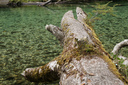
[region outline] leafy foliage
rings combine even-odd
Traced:
[[[118,70],[124,75],[127,80],[128,80],[128,66],[127,66],[123,64],[124,60],[121,58],[122,59],[118,58],[118,55],[113,55],[114,63],[115,63]]]

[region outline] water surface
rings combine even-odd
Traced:
[[[1,85],[46,85],[46,84],[36,83],[30,82],[24,79],[21,75],[22,71],[26,69],[26,68],[33,67],[41,66],[47,63],[55,57],[57,57],[60,53],[62,51],[62,47],[59,45],[59,41],[49,32],[45,29],[45,25],[48,24],[53,24],[57,26],[60,26],[61,19],[65,12],[69,10],[73,10],[74,14],[77,6],[82,7],[85,12],[89,15],[89,13],[94,9],[89,6],[85,5],[79,5],[76,4],[72,5],[51,5],[47,7],[49,8],[43,7],[31,6],[27,6],[19,8],[0,8],[0,70],[0,81]],[[111,51],[113,47],[116,43],[121,41],[128,37],[128,23],[127,25],[128,19],[128,12],[124,10],[127,10],[127,6],[125,7],[118,7],[115,9],[117,12],[116,14],[119,16],[115,17],[114,17],[110,15],[101,16],[102,18],[94,23],[94,28],[101,41],[102,41],[105,47],[108,52],[112,52]],[[51,82],[51,84],[47,84],[48,85],[58,85],[58,81],[57,83]]]

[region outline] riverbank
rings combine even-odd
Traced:
[[[18,7],[26,5],[33,5],[42,6],[46,6],[46,5],[51,3],[51,0],[49,0],[45,2],[25,2],[17,1],[19,2],[14,1],[10,1],[3,3],[0,2],[0,7]]]
[[[22,2],[18,1],[20,2],[14,2],[13,0],[13,3],[8,2],[7,4],[7,2],[3,4],[0,2],[0,8],[3,7],[11,7],[9,6],[13,7],[17,7],[29,5],[29,6],[32,5],[42,6],[54,4],[54,5],[59,4],[81,4],[88,5],[97,3],[104,4],[108,2],[109,1],[103,1],[89,2],[82,2],[78,1],[80,2],[76,1],[78,2],[72,1],[63,1],[53,2],[50,0],[49,0],[45,2]],[[113,7],[113,4],[121,4],[117,6],[127,6],[128,5],[128,1],[117,1],[115,2],[110,3],[111,6],[111,3]]]

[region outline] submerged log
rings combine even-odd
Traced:
[[[77,16],[77,20],[75,19],[72,11],[69,11],[65,13],[62,19],[61,24],[61,30],[59,27],[52,25],[46,25],[46,29],[56,36],[63,46],[63,52],[57,57],[47,64],[46,65],[35,68],[27,68],[22,74],[27,80],[35,82],[47,82],[54,81],[58,79],[60,79],[60,80],[59,84],[62,85],[127,85],[128,81],[119,73],[111,59],[111,57],[105,50],[102,45],[102,44],[96,35],[93,29],[88,25],[86,23],[87,14],[83,12],[84,11],[80,8],[78,6],[76,10]]]

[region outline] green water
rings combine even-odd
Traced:
[[[62,50],[62,48],[57,40],[51,33],[46,30],[45,29],[45,25],[48,24],[53,24],[59,26],[60,26],[61,19],[64,13],[69,10],[75,10],[75,9],[77,5],[69,5],[65,7],[59,5],[57,6],[52,5],[47,8],[43,7],[32,6],[28,6],[19,8],[0,8],[0,70],[0,83],[3,85],[20,85],[18,84],[25,85],[34,85],[34,83],[29,82],[24,79],[21,75],[22,71],[30,67],[35,67],[43,65],[47,63],[55,57],[59,55],[59,54]]]
[[[59,41],[49,32],[45,29],[45,25],[48,24],[53,24],[57,26],[60,26],[61,19],[64,13],[68,11],[69,10],[73,10],[75,14],[75,10],[77,6],[84,8],[82,9],[89,14],[89,13],[94,9],[89,6],[85,5],[79,5],[73,4],[75,5],[52,5],[47,7],[49,8],[33,6],[29,6],[18,8],[0,8],[0,70],[0,85],[47,85],[45,84],[40,84],[42,83],[37,84],[28,81],[24,79],[21,75],[22,71],[23,71],[27,68],[31,67],[35,67],[43,65],[47,63],[55,57],[57,57],[60,53],[62,51],[62,47],[59,45]],[[109,53],[111,52],[115,44],[123,40],[128,38],[128,23],[127,25],[128,19],[128,12],[127,10],[128,6],[125,6],[121,7],[117,7],[114,9],[118,12],[114,13],[118,15],[119,16],[115,17],[108,15],[102,16],[102,20],[96,21],[94,24],[94,28],[101,41],[102,41],[104,46]],[[49,85],[58,85],[58,82],[51,82],[51,84],[46,84]],[[126,55],[127,50],[125,48],[125,51],[121,51]]]

